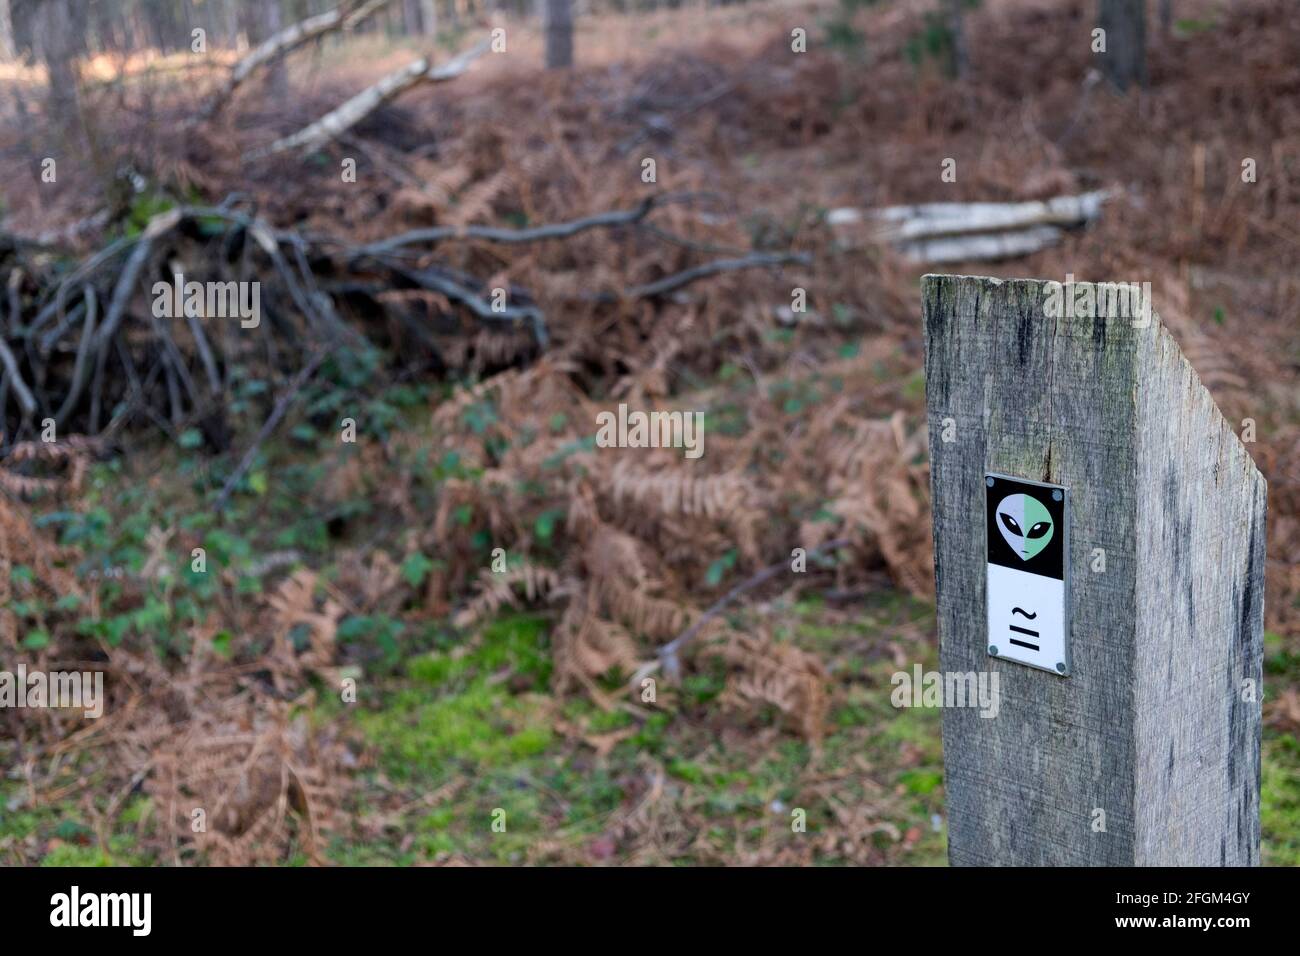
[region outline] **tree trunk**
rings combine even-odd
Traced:
[[[950,43],[948,68],[951,76],[955,78],[965,77],[968,62],[963,13],[966,0],[944,0],[944,11],[947,22]]]
[[[11,12],[11,0],[0,0],[0,60],[10,61],[16,58],[17,54],[15,45]]]
[[[543,0],[543,19],[546,42],[546,65],[548,69],[564,69],[572,66],[573,58],[573,23],[572,0]]]
[[[153,46],[161,53],[168,54],[181,49],[189,49],[190,37],[183,22],[178,18],[177,12],[171,5],[163,3],[153,3],[144,6],[146,18],[150,26],[153,39]]]
[[[93,6],[91,16],[93,20],[93,32],[94,49],[98,52],[121,52],[121,46],[119,41],[116,21],[117,17],[117,10],[101,3]],[[0,0],[0,5],[4,5],[8,0]]]
[[[422,32],[425,36],[436,37],[438,26],[437,0],[420,0],[421,18],[421,26]]]
[[[264,0],[260,3],[255,4],[249,14],[250,20],[248,32],[250,44],[255,47],[280,31],[283,25],[282,14],[278,0]],[[267,92],[276,97],[286,96],[288,92],[288,76],[283,60],[272,63],[266,73]]]
[[[76,62],[83,31],[78,29],[77,14],[72,0],[44,0],[35,7],[32,23],[32,32],[34,51],[46,67],[48,80],[48,102],[51,116],[60,121],[68,119],[74,112],[78,96],[78,77]],[[86,13],[82,7],[81,16]]]
[[[1135,84],[1142,87],[1148,85],[1145,56],[1146,0],[1099,0],[1098,26],[1105,32],[1105,52],[1101,54],[1103,73],[1118,90],[1125,90]]]

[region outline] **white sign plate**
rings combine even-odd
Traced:
[[[1065,676],[1070,675],[1067,562],[1068,546],[1068,495],[1064,487],[986,473],[986,513],[988,654]]]

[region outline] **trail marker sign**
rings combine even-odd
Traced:
[[[986,513],[988,653],[1067,677],[1069,673],[1069,656],[1066,571],[1068,547],[1067,495],[1063,487],[990,473],[985,475]]]

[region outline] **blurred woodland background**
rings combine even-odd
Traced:
[[[0,668],[103,669],[109,704],[102,720],[63,710],[0,711],[0,861],[6,864],[469,863],[937,864],[946,859],[939,711],[892,707],[890,675],[936,664],[918,279],[925,271],[1152,282],[1156,307],[1232,423],[1253,422],[1251,453],[1270,482],[1262,848],[1266,864],[1300,865],[1300,28],[1288,0],[818,0],[726,2],[610,0],[0,0]],[[595,447],[595,414],[618,406],[704,413],[706,453]],[[914,203],[1038,202],[984,241],[899,242]],[[176,279],[260,284],[260,323],[210,313],[160,318],[151,289]],[[807,549],[807,573],[789,573],[792,549]]]

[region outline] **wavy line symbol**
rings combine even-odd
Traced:
[[[1020,607],[1014,607],[1011,612],[1012,615],[1019,614],[1030,620],[1036,619],[1037,613],[1030,614]]]

